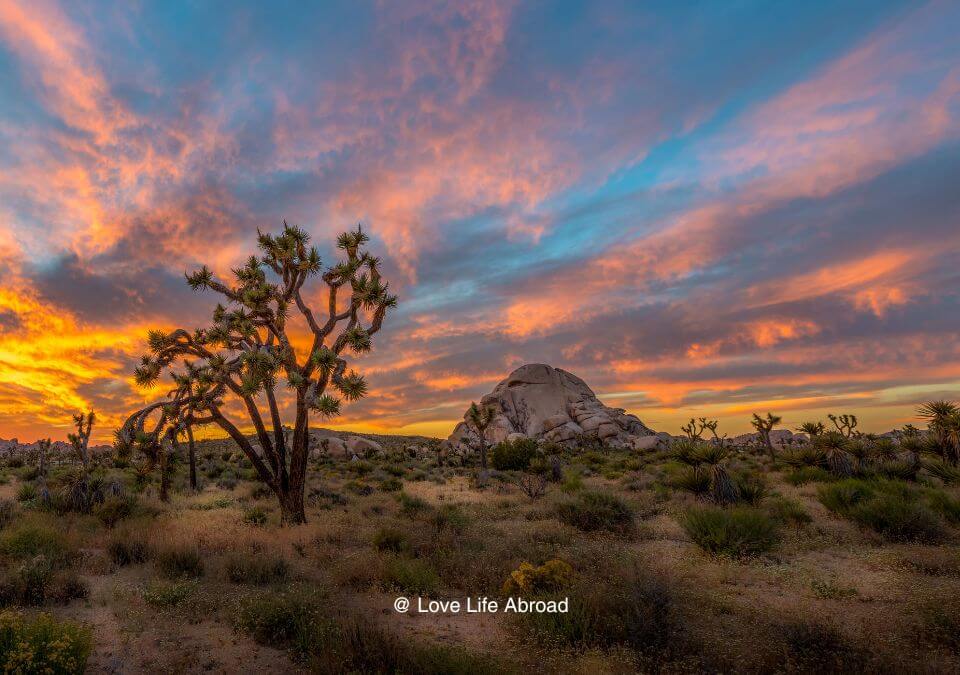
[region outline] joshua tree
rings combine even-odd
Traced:
[[[48,454],[52,444],[52,440],[48,438],[46,439],[41,439],[37,441],[38,455],[38,475],[43,478],[47,472],[47,464]]]
[[[707,427],[707,423],[705,418],[700,418],[698,427],[698,421],[693,418],[691,418],[687,425],[681,426],[681,429],[690,440],[700,440],[703,432]]]
[[[68,434],[68,438],[73,448],[75,453],[82,463],[84,470],[89,469],[90,459],[88,447],[93,425],[95,421],[95,414],[92,410],[85,415],[81,412],[74,415],[73,420],[78,432]]]
[[[812,438],[819,436],[824,433],[825,427],[823,423],[819,421],[815,422],[809,421],[801,424],[797,429],[798,432],[803,433]]]
[[[826,462],[831,472],[842,478],[853,476],[853,468],[851,458],[851,450],[855,442],[839,431],[830,431],[817,436],[814,440],[815,447],[824,453]]]
[[[939,448],[942,459],[956,465],[960,459],[960,407],[951,402],[941,400],[929,402],[920,407],[918,415],[927,421],[929,431]]]
[[[318,251],[309,245],[306,231],[285,224],[281,235],[257,234],[262,257],[253,256],[243,266],[233,270],[234,286],[220,281],[206,265],[185,278],[194,290],[209,289],[223,296],[227,305],[217,304],[210,328],[149,332],[150,351],[136,371],[136,381],[144,387],[155,383],[163,370],[168,368],[176,386],[165,398],[131,415],[118,434],[118,443],[138,445],[162,461],[165,455],[161,446],[185,425],[216,424],[234,440],[279,500],[283,523],[305,523],[304,491],[309,445],[309,423],[311,412],[328,418],[340,413],[342,400],[354,401],[367,394],[367,383],[361,375],[347,368],[346,352],[363,353],[369,351],[389,309],[397,304],[380,274],[380,260],[362,249],[370,238],[360,230],[339,235],[337,245],[346,257],[324,271]],[[318,318],[305,299],[304,282],[318,274],[327,287],[327,317]],[[288,319],[296,309],[308,328],[309,349],[300,356],[291,341]],[[277,391],[283,377],[293,400],[293,434],[287,439],[281,419],[282,407]],[[227,399],[239,402],[256,434],[256,446],[226,414]],[[147,419],[155,413],[160,419],[152,426]]]
[[[771,459],[775,459],[774,449],[770,436],[773,427],[781,422],[781,417],[774,415],[768,411],[766,418],[762,418],[755,412],[751,421],[752,426],[757,430],[763,443],[767,449]]]
[[[828,417],[840,433],[845,437],[850,438],[860,434],[854,430],[858,424],[857,416],[844,414],[845,415],[836,416],[832,414],[828,414]]]
[[[709,493],[711,498],[718,504],[728,504],[736,502],[739,497],[739,491],[726,469],[726,462],[730,453],[729,449],[720,445],[687,441],[679,441],[674,444],[674,457],[679,461],[689,466],[688,473],[680,475],[677,486],[696,492]]]
[[[487,441],[485,435],[486,430],[492,422],[495,416],[495,410],[491,407],[480,407],[474,402],[472,402],[467,412],[466,420],[469,426],[473,427],[479,438],[480,448],[479,447],[481,466],[481,471],[486,471],[487,467]]]

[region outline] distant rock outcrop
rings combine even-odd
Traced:
[[[514,371],[479,402],[481,406],[494,408],[496,416],[484,434],[489,443],[496,443],[520,435],[571,446],[583,438],[593,438],[615,447],[632,447],[638,438],[655,435],[638,418],[620,409],[604,406],[584,381],[569,372],[543,364],[527,364]],[[447,440],[454,449],[463,450],[478,446],[478,435],[464,422],[460,422]]]

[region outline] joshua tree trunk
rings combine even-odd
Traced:
[[[484,435],[480,435],[480,455],[481,471],[487,471],[487,443]]]
[[[170,478],[168,468],[168,453],[162,443],[158,449],[158,459],[160,471],[160,492],[159,497],[162,502],[169,502],[169,486]]]
[[[195,443],[191,425],[187,427],[189,463],[189,477],[191,490],[197,491],[196,459]]]

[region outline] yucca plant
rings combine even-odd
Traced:
[[[797,468],[805,466],[826,466],[826,456],[822,449],[811,443],[808,443],[791,449],[781,455],[780,460],[792,467]]]
[[[850,438],[837,431],[829,431],[815,438],[815,446],[825,454],[827,468],[835,475],[842,478],[847,478],[853,476],[853,468],[850,454],[848,450],[851,443]]]
[[[941,461],[923,461],[922,468],[932,475],[940,479],[945,484],[950,485],[960,483],[960,470],[956,467]]]

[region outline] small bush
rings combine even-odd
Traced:
[[[420,559],[397,557],[387,562],[384,571],[383,582],[386,587],[409,593],[429,594],[435,592],[439,585],[439,576],[433,567],[426,561]]]
[[[118,566],[124,566],[132,564],[141,564],[147,561],[150,556],[150,550],[148,544],[141,539],[128,535],[113,539],[108,543],[107,551],[113,563]]]
[[[530,438],[521,438],[513,441],[503,441],[494,446],[491,457],[491,463],[494,468],[501,471],[514,470],[526,470],[537,453],[537,444],[535,440]]]
[[[783,523],[791,523],[797,525],[804,525],[812,522],[812,518],[803,505],[799,501],[778,495],[769,498],[766,504],[766,510],[772,517]]]
[[[612,579],[600,584],[593,580],[583,582],[562,593],[570,599],[567,613],[529,613],[519,617],[520,623],[538,643],[544,640],[577,647],[601,647],[626,646],[651,658],[668,657],[682,630],[672,593],[660,580],[640,574],[635,570],[623,578]]]
[[[871,484],[866,481],[858,479],[848,479],[820,487],[818,491],[818,498],[825,507],[834,512],[843,515],[848,514],[852,508],[873,496],[875,489]]]
[[[866,672],[867,655],[864,650],[855,647],[842,637],[836,629],[831,626],[815,623],[791,623],[782,627],[781,632],[784,637],[787,654],[784,660],[790,672],[798,672],[813,673],[817,672],[832,673]]]
[[[204,567],[202,557],[197,549],[188,547],[167,549],[157,553],[155,562],[157,571],[162,577],[172,580],[187,578],[198,578],[203,575]]]
[[[281,556],[258,554],[254,555],[234,553],[227,558],[225,568],[228,579],[233,583],[251,585],[262,585],[285,582],[289,576],[290,569],[286,559]]]
[[[268,512],[261,506],[254,506],[245,510],[243,516],[243,521],[244,523],[256,526],[261,526],[265,525],[268,519]]]
[[[560,485],[560,488],[564,493],[571,494],[581,491],[584,486],[582,478],[579,473],[572,471],[563,471],[563,479]]]
[[[38,493],[37,486],[33,483],[28,482],[20,485],[17,492],[17,501],[24,502],[36,499]]]
[[[15,582],[16,594],[21,604],[29,606],[38,606],[43,604],[47,595],[47,588],[53,576],[53,567],[50,561],[43,555],[38,555],[33,558],[24,562],[18,569]]]
[[[955,525],[960,525],[960,499],[953,498],[941,491],[935,491],[930,494],[929,501],[931,508],[942,516],[949,522]]]
[[[399,492],[403,488],[403,481],[396,477],[390,477],[380,482],[379,486],[379,490],[383,492]]]
[[[764,500],[767,494],[767,487],[763,480],[758,476],[754,474],[746,474],[737,477],[735,482],[740,501],[751,506],[757,506]]]
[[[134,497],[129,495],[124,495],[120,496],[112,496],[106,497],[102,503],[95,507],[94,512],[98,519],[108,528],[112,528],[119,522],[132,514],[136,502]]]
[[[458,505],[450,504],[441,507],[434,512],[430,520],[436,532],[449,531],[457,533],[462,533],[469,523],[469,518],[461,509]]]
[[[670,486],[676,489],[686,491],[696,496],[700,497],[705,495],[709,492],[711,483],[711,477],[709,471],[699,466],[684,466],[670,481]]]
[[[62,534],[53,528],[28,524],[24,524],[4,531],[0,537],[0,552],[15,558],[21,559],[32,558],[42,555],[57,567],[66,566],[73,553],[69,550]]]
[[[960,653],[960,601],[955,596],[940,598],[921,607],[919,614],[922,621],[920,635],[921,641],[946,646]]]
[[[89,587],[86,582],[82,579],[73,571],[69,571],[60,574],[53,579],[47,591],[47,596],[51,601],[61,604],[67,604],[72,600],[88,598],[89,594]]]
[[[178,581],[174,582],[152,581],[146,587],[143,592],[143,600],[152,606],[166,608],[179,606],[193,595],[197,587],[197,581]]]
[[[10,611],[5,611],[0,614],[0,671],[12,673],[49,673],[53,675],[63,675],[83,672],[92,649],[92,638],[89,630],[70,622],[57,622],[48,613],[29,618]]]
[[[300,592],[296,590],[290,590],[278,593],[267,593],[246,598],[241,601],[235,619],[236,625],[250,634],[258,643],[272,646],[291,647],[300,654],[309,653],[316,628],[321,619],[318,600],[315,594]]]
[[[606,530],[611,532],[624,533],[632,529],[634,522],[634,516],[633,511],[629,505],[617,496],[606,493],[596,492],[586,492],[574,500],[559,504],[557,508],[557,518],[563,522],[584,531]]]
[[[912,541],[927,543],[937,543],[943,539],[945,532],[940,520],[927,508],[921,504],[909,500],[899,495],[881,495],[857,505],[850,513],[850,517],[860,525],[869,527],[891,541],[903,542]]]
[[[573,568],[567,563],[561,560],[553,559],[538,567],[526,562],[522,563],[517,570],[511,572],[510,576],[503,585],[502,592],[505,596],[519,593],[536,594],[555,592],[563,589],[570,585],[574,576]]]
[[[421,498],[402,492],[397,496],[401,506],[400,513],[412,518],[429,508],[429,504]]]
[[[778,544],[780,536],[776,520],[758,510],[744,507],[728,509],[713,507],[691,508],[686,514],[681,523],[687,533],[700,547],[709,552],[737,557],[759,554],[770,550]]]
[[[389,551],[397,553],[404,551],[409,547],[406,535],[399,530],[392,528],[380,528],[374,536],[373,543],[375,547],[378,551]]]
[[[13,501],[9,499],[0,499],[0,529],[5,528],[15,520],[18,512],[17,504]]]

